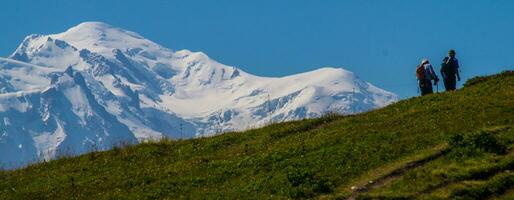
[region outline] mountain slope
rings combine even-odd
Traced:
[[[269,198],[347,198],[351,187],[363,180],[373,180],[376,173],[418,157],[450,143],[450,153],[444,155],[453,155],[462,160],[454,160],[450,157],[429,161],[425,167],[430,171],[421,170],[419,174],[437,175],[438,180],[453,177],[466,177],[455,184],[472,184],[473,188],[464,191],[459,185],[443,185],[442,189],[452,190],[453,197],[465,197],[469,194],[478,194],[482,197],[500,193],[511,187],[509,172],[502,171],[514,167],[509,161],[514,140],[514,72],[506,72],[502,74],[468,81],[467,86],[459,91],[419,97],[401,101],[382,109],[351,116],[329,116],[321,118],[275,124],[263,128],[237,133],[229,133],[213,137],[176,141],[164,141],[123,147],[109,151],[92,153],[74,158],[66,158],[30,166],[24,169],[0,172],[0,199],[45,198],[132,198],[136,199],[149,198],[197,199],[206,198],[256,199]],[[497,147],[492,141],[502,141],[507,147],[503,153],[480,153],[483,146],[467,146],[473,138],[479,138],[480,142],[489,141],[486,146]],[[411,197],[402,193],[387,193],[395,188],[385,189],[364,197],[400,198]],[[438,191],[425,194],[428,198],[445,196]],[[481,130],[492,133],[476,137],[474,133]],[[465,152],[477,152],[469,157],[457,157]],[[486,178],[481,183],[471,172]],[[449,176],[445,176],[445,171],[436,171],[441,168],[449,168]],[[460,163],[475,163],[476,168],[468,166]],[[492,193],[473,193],[477,191],[496,191]],[[400,181],[390,186],[405,184]],[[421,184],[416,179],[412,184]],[[501,162],[488,162],[496,159]]]
[[[229,131],[238,131],[271,123],[307,118],[318,117],[328,112],[355,113],[382,107],[398,100],[397,96],[359,79],[353,73],[340,68],[321,68],[311,72],[276,78],[251,75],[238,68],[221,64],[201,52],[193,52],[186,50],[174,51],[163,47],[135,33],[98,22],[85,22],[62,33],[49,35],[29,35],[9,58],[0,58],[0,114],[0,132],[6,133],[0,139],[0,147],[14,153],[9,155],[0,154],[0,163],[10,168],[22,166],[32,161],[51,158],[64,154],[79,154],[97,149],[101,150],[109,148],[118,143],[131,143],[162,138],[186,138],[207,136]],[[6,123],[13,120],[31,122],[27,123]],[[60,122],[66,122],[66,127]],[[119,128],[119,132],[112,131]]]

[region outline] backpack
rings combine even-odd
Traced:
[[[425,74],[425,67],[423,65],[419,65],[418,67],[417,65],[416,72],[416,76],[418,80],[424,80],[426,79]]]

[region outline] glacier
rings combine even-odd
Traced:
[[[84,22],[62,33],[49,35],[31,35],[25,38],[13,54],[6,58],[0,58],[0,167],[8,169],[22,167],[28,164],[52,159],[62,156],[72,156],[92,151],[107,150],[117,145],[132,144],[150,140],[201,137],[258,127],[271,123],[317,117],[334,112],[345,114],[357,113],[379,108],[398,101],[398,96],[359,79],[354,73],[343,69],[327,67],[312,71],[283,77],[262,77],[250,74],[237,67],[224,65],[210,58],[205,53],[186,50],[172,50],[159,45],[135,33],[100,22]]]

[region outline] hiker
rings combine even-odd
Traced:
[[[446,91],[452,91],[456,90],[456,85],[457,81],[460,81],[459,66],[457,58],[455,58],[456,52],[455,54],[455,50],[451,49],[448,52],[448,57],[445,57],[441,65],[441,70],[440,70],[444,83]]]
[[[417,66],[416,71],[416,77],[418,81],[419,87],[421,91],[421,93],[422,97],[423,95],[432,94],[433,92],[432,84],[432,80],[434,80],[434,85],[437,85],[439,80],[436,74],[433,69],[432,65],[430,64],[428,59],[423,59],[420,65]]]

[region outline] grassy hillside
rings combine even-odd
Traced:
[[[464,89],[458,91],[408,99],[382,109],[353,116],[328,116],[321,118],[276,124],[242,133],[229,133],[215,137],[178,141],[164,141],[124,147],[104,152],[96,152],[73,158],[64,158],[46,163],[36,164],[20,170],[0,172],[0,199],[44,199],[67,198],[90,199],[144,199],[167,198],[202,199],[229,198],[233,199],[340,198],[405,198],[490,197],[505,198],[514,196],[513,178],[514,154],[511,149],[514,138],[514,72],[507,72],[497,75],[469,80]]]

